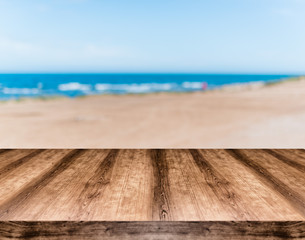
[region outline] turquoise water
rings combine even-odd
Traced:
[[[72,97],[84,95],[105,94],[119,94],[138,93],[161,92],[181,92],[202,91],[206,89],[210,89],[228,84],[255,82],[265,82],[274,81],[293,76],[289,75],[245,75],[205,74],[0,74],[0,99],[10,99],[24,97],[55,96],[67,96]]]

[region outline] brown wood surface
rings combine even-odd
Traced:
[[[0,150],[0,220],[26,221],[64,221],[68,220],[79,221],[238,221],[305,221],[305,150],[242,150],[168,149],[164,150],[152,149],[138,149],[130,150],[126,149],[94,150],[70,149],[24,150]]]
[[[305,222],[235,222],[227,221],[207,222],[172,222],[168,221],[164,222],[157,221],[151,222],[70,222],[0,222],[0,233],[1,239],[59,239],[92,239],[115,240],[119,239],[136,240],[153,240],[191,240],[195,239],[204,240],[232,239],[236,240],[243,239],[251,240],[258,239],[265,239],[269,240],[282,239],[305,239]]]
[[[86,238],[73,228],[86,229],[87,233],[100,234],[105,239],[115,239],[123,234],[127,238],[143,236],[149,237],[154,236],[158,239],[171,239],[168,232],[162,232],[167,226],[176,238],[200,236],[207,236],[211,239],[216,239],[216,230],[226,238],[241,236],[245,233],[254,238],[261,237],[273,239],[289,236],[304,239],[305,205],[305,150],[301,149],[254,149],[250,150],[194,149],[50,149],[43,150],[38,149],[0,150],[0,222],[0,237],[15,238],[28,233],[28,238],[39,238],[36,233],[39,228],[46,235],[53,236],[49,231],[54,230],[53,234],[61,232],[61,237],[73,232],[75,238]],[[123,228],[127,228],[125,234]],[[78,221],[89,221],[84,223]],[[151,223],[146,221],[156,221]],[[90,239],[90,234],[86,236]]]

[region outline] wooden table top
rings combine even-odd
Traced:
[[[0,220],[88,220],[121,221],[214,221],[263,220],[267,221],[282,220],[305,220],[305,150],[297,150],[163,150],[55,150],[2,150],[0,154]]]
[[[305,210],[305,150],[301,149],[288,150],[262,149],[243,150],[201,149],[85,149],[20,149],[10,150],[2,149],[0,153],[0,222],[13,221],[92,221],[112,222],[117,221],[169,221],[169,225],[173,221],[217,222],[217,223],[237,221],[275,222],[282,221],[302,222],[301,227],[304,232]]]

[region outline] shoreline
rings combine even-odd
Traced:
[[[154,92],[132,93],[125,93],[121,94],[109,93],[94,94],[80,95],[72,97],[64,95],[48,95],[34,96],[32,97],[28,96],[16,98],[8,99],[0,99],[0,103],[11,102],[22,102],[31,100],[46,101],[60,99],[80,99],[89,97],[104,96],[115,96],[119,97],[126,96],[144,96],[149,95],[168,94],[179,95],[188,94],[205,93],[223,91],[237,91],[254,90],[262,88],[276,85],[294,81],[305,81],[305,76],[296,76],[298,77],[293,77],[275,80],[266,82],[262,81],[258,81],[243,83],[236,83],[226,84],[216,87],[209,89],[204,90],[186,91],[162,91]]]

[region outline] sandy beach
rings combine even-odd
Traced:
[[[48,100],[30,99],[19,101],[0,102],[0,147],[5,148],[145,148],[271,148],[305,148],[305,78],[297,81],[289,81],[268,86],[255,85],[237,86],[226,87],[222,89],[207,92],[187,93],[166,93],[139,95],[125,95],[119,96],[113,95],[91,96],[73,99],[65,98],[52,99]]]

